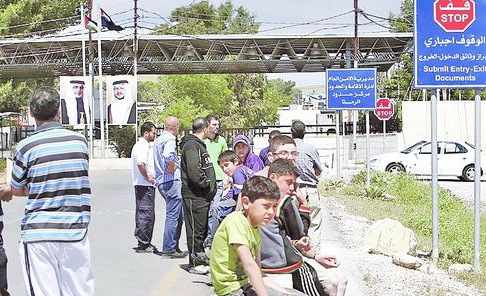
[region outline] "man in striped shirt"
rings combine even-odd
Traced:
[[[89,242],[87,235],[88,225],[90,221],[91,190],[88,175],[88,150],[85,138],[77,133],[63,128],[59,123],[59,95],[55,90],[48,88],[41,88],[33,93],[30,103],[30,113],[36,119],[37,130],[33,135],[18,143],[13,160],[12,180],[10,188],[0,187],[0,197],[4,199],[13,196],[28,196],[25,208],[25,214],[21,221],[21,239],[19,248],[26,288],[29,296],[50,295],[94,295],[94,281],[91,271]]]

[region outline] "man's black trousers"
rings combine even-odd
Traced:
[[[135,186],[136,204],[135,223],[136,221],[135,232],[135,236],[139,242],[144,245],[147,245],[151,243],[153,233],[155,218],[155,187],[149,186],[139,186]]]
[[[189,265],[198,265],[198,262],[194,262],[193,257],[198,257],[204,254],[203,242],[207,235],[208,229],[208,216],[210,204],[209,200],[203,197],[189,196],[191,197],[185,196],[183,191],[183,205],[188,249],[189,253]]]

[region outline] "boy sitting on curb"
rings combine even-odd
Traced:
[[[328,295],[333,296],[343,296],[345,292],[347,281],[341,274],[335,271],[337,264],[335,256],[329,256],[318,254],[312,247],[306,233],[308,225],[302,221],[303,208],[299,210],[299,202],[295,196],[297,170],[295,166],[290,160],[279,159],[271,163],[269,170],[269,178],[276,183],[279,188],[281,197],[277,206],[277,212],[273,221],[262,228],[262,270],[273,282],[277,282],[281,287],[293,288],[304,293],[305,295],[316,296]],[[304,260],[303,256],[308,257]]]
[[[226,176],[228,176],[230,180],[230,187],[225,196],[221,202],[221,207],[218,213],[218,218],[220,222],[225,217],[235,210],[238,198],[245,183],[254,173],[252,170],[242,164],[240,159],[234,151],[228,150],[225,151],[219,156],[218,161],[219,166],[221,167]]]
[[[249,179],[244,185],[241,193],[242,211],[233,212],[224,219],[216,232],[213,242],[210,260],[211,276],[216,295],[251,295],[266,296],[270,295],[264,285],[260,268],[260,248],[261,244],[260,227],[272,221],[275,215],[275,208],[280,195],[278,188],[269,178],[256,176]]]

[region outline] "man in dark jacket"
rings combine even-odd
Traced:
[[[189,272],[203,274],[209,272],[208,263],[208,259],[204,252],[203,243],[208,231],[208,216],[210,204],[216,192],[216,181],[215,172],[205,145],[204,140],[209,133],[207,120],[204,118],[197,118],[193,121],[192,128],[192,133],[182,138],[181,143],[182,150],[181,165],[182,192],[187,241],[189,253]]]

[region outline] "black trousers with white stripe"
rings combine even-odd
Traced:
[[[309,264],[305,262],[298,270],[297,270],[292,273],[293,288],[304,293],[305,294],[311,296],[328,296],[328,293],[326,293],[324,288],[319,279],[316,270]]]

